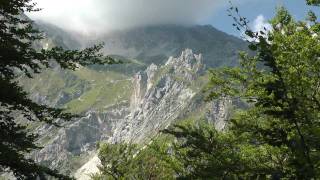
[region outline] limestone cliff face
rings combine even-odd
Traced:
[[[94,155],[96,150],[96,144],[100,141],[106,141],[111,135],[114,122],[120,121],[128,114],[129,110],[127,106],[119,106],[104,112],[88,112],[85,117],[76,120],[66,124],[64,128],[58,129],[51,126],[42,126],[37,130],[42,138],[38,139],[43,144],[47,144],[41,149],[33,154],[34,159],[38,162],[43,163],[53,168],[58,169],[65,173],[70,174],[76,169],[81,165],[85,163],[91,155]],[[46,138],[49,142],[44,142]],[[73,162],[76,157],[78,159]]]
[[[229,98],[222,98],[222,99],[211,102],[208,105],[208,111],[206,114],[206,118],[209,123],[215,126],[216,129],[221,131],[225,129],[226,127],[227,121],[231,114],[233,101]]]
[[[170,125],[188,105],[196,93],[190,87],[190,82],[196,79],[203,70],[202,59],[201,55],[197,55],[193,54],[192,50],[188,49],[183,51],[180,57],[176,58],[171,57],[165,65],[159,67],[153,64],[145,71],[137,73],[134,79],[134,91],[131,104],[131,112],[124,120],[117,123],[112,137],[109,142],[118,142],[123,141],[140,143],[153,136],[162,129]]]

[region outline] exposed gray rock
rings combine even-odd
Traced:
[[[96,144],[101,141],[106,141],[111,134],[112,127],[115,122],[119,121],[125,117],[129,112],[126,104],[112,108],[111,109],[102,113],[94,112],[87,112],[86,117],[80,118],[77,120],[67,124],[64,128],[58,130],[55,127],[46,125],[42,126],[38,129],[38,132],[42,138],[38,140],[46,145],[42,149],[33,153],[33,156],[36,161],[47,165],[53,168],[58,169],[65,173],[71,173],[67,171],[70,168],[81,168],[79,167],[71,167],[74,166],[67,161],[71,158],[75,156],[90,155],[91,152],[96,151]],[[47,138],[50,142],[42,142]]]
[[[213,101],[209,103],[209,110],[206,115],[207,120],[210,124],[214,125],[217,130],[224,130],[226,127],[227,121],[229,118],[231,114],[232,108],[232,100],[229,98],[221,98],[223,99]]]
[[[189,82],[196,79],[203,70],[202,60],[202,56],[193,54],[192,50],[188,49],[183,51],[180,57],[176,58],[170,57],[167,63],[159,68],[155,65],[152,64],[146,71],[137,73],[134,83],[135,91],[133,94],[134,104],[130,107],[134,107],[129,115],[124,120],[117,123],[112,137],[110,141],[114,143],[123,141],[140,143],[151,138],[161,130],[167,127],[178,117],[182,110],[186,108],[196,93],[188,86],[190,86]]]

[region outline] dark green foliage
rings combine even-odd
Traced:
[[[193,122],[188,124],[180,125],[176,125],[164,132],[170,134],[177,138],[177,141],[174,145],[173,151],[177,159],[182,165],[181,172],[178,171],[179,177],[183,179],[204,179],[209,177],[215,179],[232,177],[235,173],[240,171],[245,168],[238,163],[239,159],[237,152],[236,144],[232,138],[228,138],[226,134],[219,133],[214,128],[207,124],[202,123],[197,125]]]
[[[181,166],[180,169],[175,168],[177,176],[181,179],[255,179],[276,178],[281,172],[281,163],[284,158],[280,156],[280,152],[268,145],[262,145],[258,147],[253,143],[249,141],[246,135],[239,136],[231,131],[232,132],[219,132],[211,125],[201,122],[190,122],[178,125],[175,125],[164,132],[172,135],[177,138],[174,144],[172,152],[174,155],[175,162]]]
[[[307,17],[306,21],[307,20],[311,22],[316,23],[317,19],[317,17],[313,11],[309,11]]]
[[[63,178],[68,178],[57,173],[47,168],[39,166],[31,160],[25,158],[25,154],[38,147],[34,143],[36,136],[27,132],[25,126],[16,123],[17,117],[26,121],[41,121],[56,125],[55,120],[58,118],[66,120],[70,120],[74,115],[66,113],[61,109],[57,109],[35,103],[31,101],[23,90],[15,80],[19,76],[25,76],[32,78],[33,74],[39,73],[46,68],[50,68],[50,61],[55,60],[62,68],[71,69],[75,69],[78,64],[83,65],[95,64],[114,63],[113,59],[106,57],[98,53],[102,46],[101,45],[86,49],[82,51],[74,50],[67,50],[57,47],[47,50],[43,49],[39,50],[34,48],[35,42],[44,38],[38,30],[34,29],[32,22],[22,13],[33,11],[37,11],[40,9],[35,9],[35,4],[30,0],[2,0],[0,3],[0,125],[1,129],[0,136],[0,171],[12,171],[14,175],[20,178],[35,178],[45,174]]]
[[[101,167],[99,168],[101,172],[93,176],[93,179],[134,179],[138,180],[143,179],[174,179],[174,167],[177,167],[175,162],[169,154],[169,145],[164,141],[158,140],[144,147],[138,147],[137,145],[124,143],[118,144],[104,144],[100,147],[99,154],[99,158],[102,163]]]
[[[177,152],[185,152],[186,147],[197,155],[186,153],[184,159],[188,160],[191,167],[190,176],[195,177],[201,176],[214,177],[221,176],[221,170],[211,174],[205,174],[216,169],[221,169],[228,175],[233,175],[234,179],[241,178],[247,179],[251,178],[294,179],[317,179],[320,175],[320,151],[318,143],[320,139],[320,126],[319,122],[320,112],[320,75],[320,64],[319,57],[320,53],[319,32],[315,27],[319,24],[315,22],[309,29],[305,22],[296,22],[285,8],[279,8],[277,16],[270,21],[273,27],[273,32],[252,32],[243,17],[235,18],[237,27],[245,32],[251,44],[251,49],[256,51],[256,56],[251,56],[245,53],[241,53],[241,66],[237,68],[227,68],[211,71],[211,77],[208,89],[210,93],[209,100],[226,96],[244,100],[250,106],[246,109],[238,110],[233,116],[229,124],[227,132],[216,132],[203,127],[199,129],[190,127],[178,127],[178,131],[170,132],[180,139],[184,137],[187,144],[178,146]],[[214,161],[217,156],[222,163],[218,163]],[[205,166],[210,168],[207,170],[203,170]],[[218,148],[212,148],[214,144]],[[234,171],[228,171],[229,167]],[[234,11],[231,7],[230,12]]]
[[[129,170],[134,168],[132,164],[132,161],[133,157],[138,150],[136,146],[135,145],[121,144],[109,145],[111,144],[106,144],[102,145],[99,151],[99,159],[100,159],[102,163],[102,167],[100,169],[101,171],[104,175],[103,176],[111,178],[118,179],[123,177],[127,174]]]
[[[319,6],[320,4],[320,0],[306,0],[308,5],[310,5]]]

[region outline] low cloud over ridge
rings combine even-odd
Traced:
[[[42,20],[59,26],[65,29],[86,33],[94,32],[98,33],[118,29],[124,29],[142,26],[164,24],[169,24],[188,25],[197,24],[202,22],[213,14],[215,8],[221,5],[224,0],[53,0],[34,0],[38,3],[38,7],[43,8],[42,11],[29,14],[30,17],[37,20]]]

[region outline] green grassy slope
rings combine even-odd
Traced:
[[[78,113],[82,113],[91,110],[101,111],[117,103],[129,100],[131,93],[131,81],[130,76],[109,70],[107,71],[98,71],[92,68],[86,67],[82,67],[74,71],[65,71],[58,68],[54,70],[47,70],[41,74],[35,75],[34,79],[21,78],[20,82],[31,95],[32,99],[54,106],[67,108],[69,112]]]

